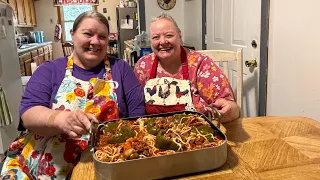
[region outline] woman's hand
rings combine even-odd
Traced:
[[[240,115],[240,111],[238,105],[233,101],[229,101],[223,98],[220,98],[216,100],[212,105],[218,109],[222,116],[222,122],[229,122],[239,117]]]
[[[56,116],[54,124],[64,133],[68,135],[71,138],[78,138],[82,136],[83,135],[88,133],[91,125],[91,121],[93,120],[97,122],[98,122],[94,115],[92,114],[85,114],[84,112],[77,110],[79,111],[63,111]]]

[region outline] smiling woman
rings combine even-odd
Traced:
[[[101,14],[95,11],[88,11],[79,15],[75,20],[70,34],[74,45],[74,52],[68,57],[63,57],[52,61],[48,61],[39,66],[30,79],[28,83],[20,105],[20,119],[19,130],[24,131],[20,137],[10,145],[9,149],[2,168],[0,178],[25,179],[64,179],[76,164],[78,157],[88,145],[89,137],[89,128],[92,121],[104,122],[124,117],[145,115],[143,91],[130,66],[124,61],[107,55],[109,28],[108,20]]]
[[[146,106],[146,110],[148,114],[152,114],[179,111],[197,111],[206,114],[210,111],[212,106],[218,108],[222,116],[222,120],[225,122],[231,121],[239,117],[239,108],[234,101],[233,92],[228,80],[219,67],[208,56],[192,50],[186,49],[182,46],[182,33],[174,19],[170,16],[166,14],[162,14],[153,20],[150,26],[150,33],[152,53],[142,57],[137,63],[135,67],[135,72],[145,90],[144,90]]]

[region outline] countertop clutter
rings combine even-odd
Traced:
[[[221,129],[226,135],[228,139],[228,153],[227,162],[221,167],[215,170],[173,178],[169,179],[199,180],[218,179],[228,180],[241,179],[260,179],[264,180],[275,179],[279,180],[290,179],[319,179],[320,163],[320,122],[304,117],[255,117],[251,118],[240,118],[232,122],[224,124]],[[88,149],[82,155],[80,161],[76,166],[73,171],[71,179],[96,179],[92,154]]]
[[[36,49],[40,47],[46,46],[52,44],[52,42],[50,41],[42,43],[37,43],[25,44],[21,46],[21,47],[17,49],[18,54],[19,54],[30,51]]]

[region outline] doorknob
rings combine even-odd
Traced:
[[[245,60],[245,65],[248,67],[257,67],[257,61],[255,60],[247,60],[246,62]]]

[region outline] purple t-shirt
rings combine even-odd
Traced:
[[[20,117],[26,111],[32,107],[37,106],[44,106],[50,108],[60,85],[65,75],[68,57],[63,57],[52,61],[48,61],[39,66],[34,73],[27,84],[24,94],[23,94],[20,106]],[[139,116],[145,115],[145,107],[143,90],[132,69],[125,61],[112,57],[108,57],[110,61],[113,80],[118,82],[119,86],[116,90],[118,104],[119,106],[119,118]],[[102,79],[105,72],[104,62],[101,62],[98,66],[89,70],[85,70],[74,64],[73,76],[84,81],[88,81],[92,78],[97,77]],[[20,131],[25,130],[21,117],[18,129]]]

